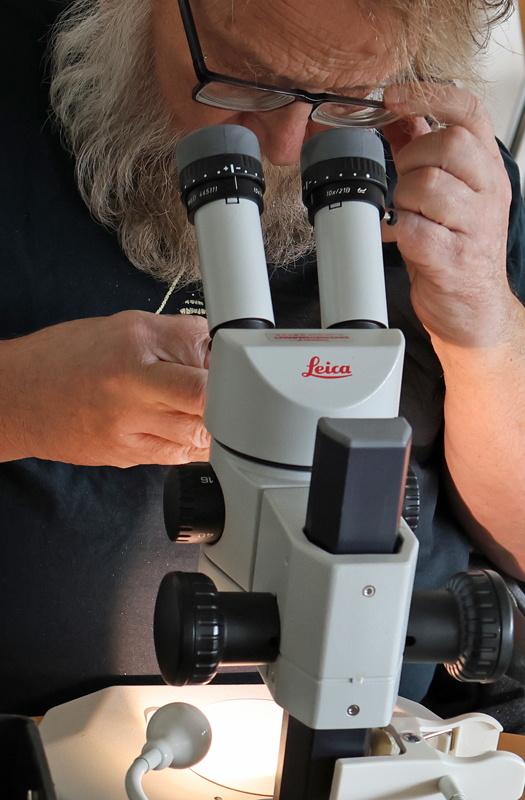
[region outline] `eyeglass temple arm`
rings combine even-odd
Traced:
[[[203,79],[208,71],[206,67],[204,57],[196,29],[190,6],[188,0],[178,0],[179,9],[190,49],[194,68],[199,79]]]

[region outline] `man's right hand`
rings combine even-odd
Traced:
[[[202,423],[207,376],[208,330],[205,319],[194,316],[162,316],[140,311],[126,311],[112,316],[77,320],[52,326],[25,337],[0,342],[0,461],[32,457],[76,464],[127,467],[142,464],[169,464],[208,460],[209,436]]]

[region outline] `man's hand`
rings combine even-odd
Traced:
[[[384,241],[396,241],[407,265],[412,283],[412,303],[420,319],[430,333],[445,343],[466,347],[491,346],[507,339],[509,317],[514,316],[515,300],[508,286],[506,270],[506,239],[511,192],[510,185],[488,113],[480,101],[468,93],[453,86],[425,85],[414,89],[391,87],[385,94],[386,104],[405,118],[385,128],[385,135],[391,145],[399,180],[394,199],[399,221],[394,227],[383,226]],[[433,132],[424,117],[417,114],[432,115],[443,127]]]
[[[112,316],[66,322],[18,339],[0,342],[0,461],[31,456],[76,464],[126,467],[142,464],[171,464],[208,459],[209,436],[202,423],[207,376],[208,330],[205,320],[192,316],[161,316],[139,311],[127,311]]]
[[[414,309],[428,331],[443,368],[446,387],[445,404],[445,454],[451,482],[449,500],[474,540],[502,569],[525,580],[525,391],[525,310],[509,287],[506,269],[506,243],[511,189],[487,111],[477,99],[453,86],[428,86],[412,89],[392,87],[385,94],[385,103],[405,118],[385,129],[399,176],[394,202],[400,218],[394,227],[383,226],[384,240],[397,242],[412,280],[411,295]],[[430,114],[446,127],[432,131],[422,115]]]

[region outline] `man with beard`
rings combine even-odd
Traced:
[[[263,221],[278,326],[318,325],[313,237],[301,205],[297,163],[303,139],[325,128],[311,119],[312,104],[298,101],[265,112],[250,104],[231,108],[230,96],[210,93],[206,105],[190,99],[196,79],[176,0],[25,0],[2,0],[2,115],[0,245],[2,257],[0,304],[0,495],[2,552],[0,710],[41,713],[50,706],[109,684],[158,681],[151,632],[152,607],[158,584],[168,568],[195,567],[195,551],[175,551],[163,533],[161,496],[165,465],[207,458],[208,436],[202,425],[208,342],[193,234],[178,198],[173,150],[181,135],[208,124],[243,124],[259,136],[268,184]],[[411,0],[249,0],[192,0],[192,10],[210,69],[257,84],[361,98],[386,85],[384,101],[394,120],[383,128],[390,181],[389,204],[397,206],[397,225],[383,228],[390,324],[402,329],[408,341],[401,410],[414,428],[413,466],[422,490],[421,518],[416,531],[421,543],[416,588],[443,587],[451,574],[466,567],[473,546],[519,580],[525,576],[524,538],[525,332],[522,214],[516,166],[497,146],[488,115],[478,100],[449,82],[466,74],[474,42],[509,3]],[[419,701],[426,692],[432,669],[405,670],[401,693]],[[51,42],[52,84],[43,79],[45,49],[56,14],[70,5]],[[61,122],[63,140],[49,116],[49,88],[55,116]]]

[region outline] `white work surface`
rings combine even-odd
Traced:
[[[186,702],[201,708],[211,722],[214,738],[207,757],[192,769],[152,771],[143,777],[143,787],[150,800],[252,800],[272,796],[280,735],[282,710],[274,704],[265,685],[211,685],[190,687],[152,686],[112,687],[52,709],[44,716],[39,728],[59,800],[126,800],[124,781],[128,768],[139,754],[146,740],[146,726],[153,712],[165,703]],[[237,788],[233,789],[201,776],[208,774]],[[225,705],[228,713],[220,714]]]
[[[59,800],[126,800],[124,785],[126,772],[145,744],[147,723],[156,709],[168,703],[185,702],[199,707],[209,719],[213,734],[212,744],[208,755],[192,769],[153,771],[144,776],[143,787],[149,800],[260,800],[272,797],[280,736],[282,713],[263,685],[214,685],[178,688],[167,686],[112,687],[49,710],[40,724],[41,735]],[[437,786],[441,775],[456,775],[468,800],[519,800],[525,780],[525,765],[516,755],[495,752],[501,726],[488,716],[475,714],[444,721],[411,701],[400,700],[395,710],[390,729],[402,744],[404,754],[376,754],[374,758],[344,759],[337,762],[333,790],[334,796],[350,800],[409,800],[437,800],[443,796]],[[443,736],[454,744],[450,750],[438,743]],[[425,740],[435,741],[430,748]]]

